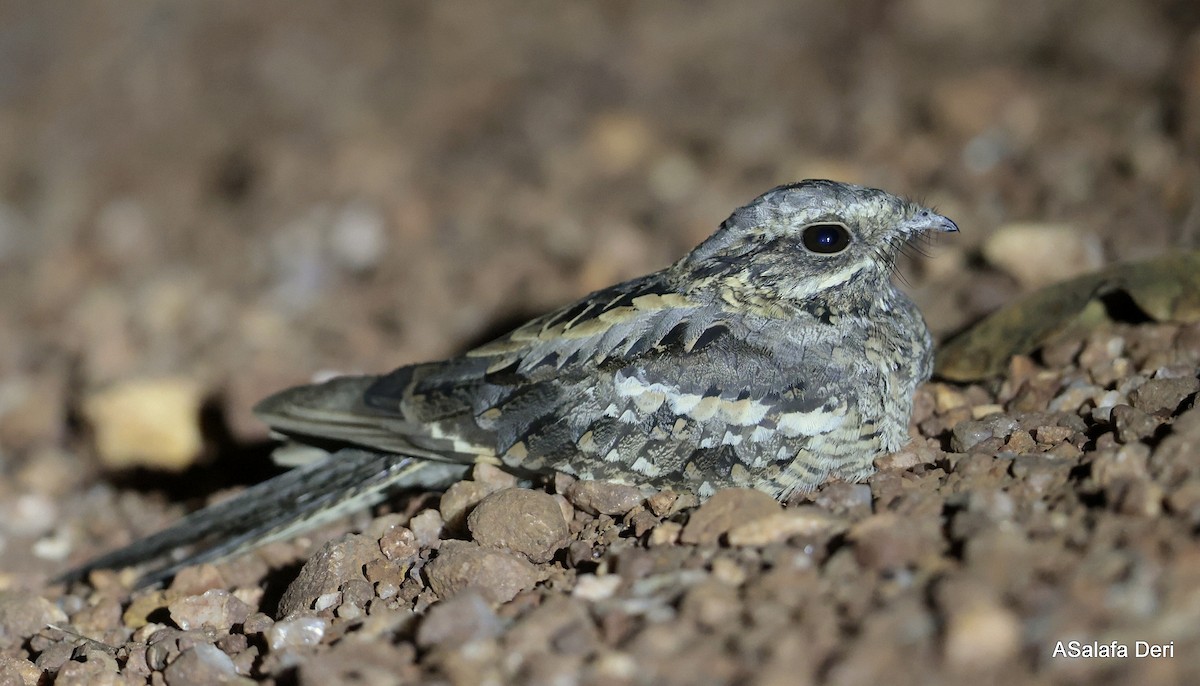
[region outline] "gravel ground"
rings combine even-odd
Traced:
[[[249,677],[306,683],[764,683],[876,683],[935,669],[944,682],[981,678],[997,683],[1096,680],[1194,683],[1199,678],[1200,554],[1193,535],[1200,523],[1200,378],[1200,326],[1125,325],[1049,347],[1040,362],[1016,357],[1006,378],[992,387],[929,384],[919,392],[912,445],[879,461],[880,471],[865,484],[830,483],[787,507],[749,489],[723,490],[699,506],[692,496],[561,478],[532,490],[488,466],[440,496],[414,501],[304,555],[305,543],[279,545],[232,562],[189,569],[165,588],[128,593],[129,574],[95,573],[88,584],[46,597],[8,592],[0,600],[4,647],[30,657],[7,656],[0,668],[15,676],[54,673],[59,684],[162,677],[169,684],[204,684]],[[1052,655],[1058,641],[1164,645],[1174,658],[1070,660]]]
[[[708,499],[563,479],[527,485],[486,467],[445,493],[418,494],[306,536],[219,564],[188,569],[165,588],[129,592],[132,575],[105,571],[67,589],[47,582],[57,571],[165,526],[183,513],[272,474],[265,433],[248,410],[264,394],[330,371],[376,371],[452,353],[575,296],[667,264],[708,234],[735,207],[776,183],[823,175],[923,197],[965,229],[900,269],[939,340],[1018,295],[1096,267],[1200,246],[1200,15],[1191,2],[1102,3],[921,0],[837,3],[585,3],[529,7],[514,1],[483,5],[218,3],[174,6],[34,3],[0,9],[0,684],[419,683],[1200,683],[1200,325],[1127,321],[1053,343],[986,384],[929,383],[918,392],[912,443],[864,484],[830,483],[786,506],[755,492],[728,490]],[[1058,657],[1070,644],[1092,651],[1127,645],[1130,657]],[[1139,640],[1171,655],[1135,658]]]

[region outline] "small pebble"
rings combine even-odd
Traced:
[[[677,522],[669,521],[661,524],[651,531],[648,541],[649,545],[654,546],[673,545],[680,541],[683,525]]]
[[[1065,224],[1035,223],[1015,223],[1002,226],[991,232],[983,246],[983,253],[986,260],[1014,277],[1024,289],[1031,290],[1103,267],[1103,252],[1099,239],[1093,234]]]
[[[854,554],[859,563],[869,569],[892,570],[913,565],[923,556],[936,553],[944,543],[936,520],[904,518],[890,512],[872,515],[850,527],[846,536],[854,545]]]
[[[223,589],[212,589],[200,595],[182,597],[168,603],[167,608],[172,620],[180,629],[187,630],[202,628],[210,628],[222,631],[228,631],[236,624],[242,623],[252,611],[251,607]]]
[[[363,570],[366,565],[382,556],[377,542],[363,535],[349,534],[326,544],[306,562],[297,576],[287,588],[279,604],[278,618],[316,609],[317,601],[339,592],[343,584],[352,580],[365,580]]]
[[[1110,418],[1115,428],[1117,440],[1123,443],[1134,443],[1152,436],[1159,426],[1159,420],[1142,410],[1126,405],[1115,405],[1110,412]]]
[[[1161,378],[1148,380],[1129,395],[1133,407],[1148,414],[1155,414],[1167,416],[1176,410],[1181,404],[1185,398],[1200,391],[1200,379],[1194,376],[1183,378]]]
[[[759,546],[783,542],[796,535],[813,536],[829,535],[844,531],[848,524],[841,518],[814,507],[798,507],[767,515],[739,525],[728,531],[727,540],[731,546]]]
[[[504,548],[522,555],[536,564],[550,561],[557,551],[566,546],[570,532],[557,500],[549,494],[525,489],[511,488],[491,493],[477,505],[468,518],[468,526],[475,541],[486,547]]]
[[[1052,445],[1059,443],[1068,439],[1074,435],[1074,431],[1068,427],[1056,426],[1041,426],[1034,430],[1034,437],[1038,443]]]
[[[1037,448],[1036,443],[1030,433],[1024,430],[1019,429],[1012,432],[1009,437],[1004,447],[1007,451],[1018,454],[1026,454],[1032,452]]]
[[[97,453],[106,467],[113,469],[140,467],[177,471],[187,468],[202,454],[203,444],[200,422],[200,412],[204,397],[201,387],[191,379],[172,377],[163,379],[129,380],[90,395],[83,402],[83,413],[94,433]]]
[[[576,508],[592,514],[623,515],[641,503],[646,498],[638,487],[622,484],[584,480],[579,480],[571,484],[565,495]]]
[[[951,449],[955,452],[964,453],[970,451],[984,441],[991,438],[1006,439],[1018,426],[1017,420],[1004,415],[996,415],[988,418],[961,422],[952,428]]]
[[[297,615],[277,621],[265,630],[264,635],[271,650],[277,652],[291,649],[318,645],[321,641],[329,627],[328,621],[322,618],[313,616]]]
[[[113,656],[101,649],[91,648],[76,651],[75,659],[62,665],[55,679],[55,686],[89,686],[93,684],[104,684],[115,683],[119,672],[119,667]],[[79,659],[79,653],[82,653],[82,659]]]
[[[424,573],[432,590],[442,599],[446,599],[467,588],[476,588],[490,603],[504,603],[515,597],[519,592],[533,587],[542,578],[537,567],[523,558],[507,551],[483,548],[472,542],[448,540],[441,545],[436,556],[424,567]]]
[[[27,660],[5,655],[0,655],[0,684],[15,686],[37,686],[42,680],[42,671],[33,663]]]
[[[576,580],[576,584],[572,591],[572,596],[594,602],[608,599],[613,596],[622,582],[622,577],[614,574],[600,576],[591,574],[580,575]]]
[[[0,647],[15,647],[51,624],[66,624],[69,618],[59,607],[47,599],[27,593],[12,591],[0,591]]]
[[[971,415],[973,419],[980,420],[993,415],[1001,415],[1004,411],[1003,405],[995,404],[984,404],[971,407]]]
[[[745,488],[729,488],[717,492],[692,513],[683,529],[680,540],[685,543],[694,544],[713,544],[728,532],[762,518],[777,514],[781,511],[781,506],[775,499],[761,491]]]
[[[229,656],[212,644],[200,643],[185,650],[163,671],[163,678],[168,686],[207,686],[215,684],[229,683],[239,678],[236,666]]]
[[[490,602],[476,589],[468,588],[450,598],[431,605],[416,631],[416,643],[424,649],[441,645],[458,646],[471,641],[493,637],[500,633],[504,625],[493,610]]]
[[[409,528],[413,533],[420,548],[427,549],[438,545],[445,528],[445,523],[439,512],[433,509],[426,509],[412,518],[409,523]]]
[[[1000,668],[1017,654],[1021,644],[1022,628],[1019,618],[1011,611],[992,603],[976,603],[961,611],[952,612],[946,631],[944,654],[947,662],[953,669],[968,670],[990,670]]]
[[[379,545],[382,553],[387,560],[401,564],[415,559],[421,552],[415,535],[410,529],[400,526],[395,526],[384,532],[379,539]]]
[[[450,485],[442,495],[439,502],[438,510],[441,514],[447,528],[452,531],[461,532],[466,530],[466,521],[468,513],[492,491],[487,485],[473,481],[460,481]]]

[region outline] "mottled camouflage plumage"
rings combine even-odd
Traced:
[[[923,207],[878,190],[827,181],[808,181],[773,189],[733,213],[710,238],[668,269],[599,291],[455,359],[403,367],[382,377],[345,377],[285,391],[263,401],[255,410],[273,428],[300,441],[330,440],[355,446],[281,476],[280,487],[259,489],[258,505],[228,516],[206,509],[175,526],[194,535],[153,538],[88,567],[137,563],[204,538],[218,539],[209,550],[184,562],[208,559],[289,533],[318,516],[325,518],[368,504],[396,488],[446,483],[460,477],[469,465],[486,460],[522,474],[561,472],[584,478],[694,490],[703,497],[725,486],[751,486],[782,498],[834,476],[854,481],[870,473],[874,457],[905,444],[914,388],[931,374],[932,339],[915,305],[890,282],[898,249],[929,231],[957,231],[953,222]],[[806,247],[813,233],[820,226],[829,240],[849,234],[844,249],[822,254]],[[345,474],[331,483],[324,475]]]

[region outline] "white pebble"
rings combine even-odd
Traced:
[[[1104,265],[1103,252],[1098,238],[1093,234],[1063,224],[1022,223],[1003,226],[995,230],[982,247],[987,262],[1012,275],[1025,289],[1032,289],[1095,270]]]
[[[387,237],[384,218],[376,208],[362,203],[356,203],[341,209],[334,218],[329,235],[329,247],[338,264],[353,272],[361,272],[374,268],[385,254]]]
[[[272,651],[279,651],[289,648],[312,646],[318,645],[328,627],[327,621],[318,617],[304,616],[288,617],[276,623],[266,630],[267,641]]]
[[[332,592],[319,595],[313,604],[313,609],[319,612],[331,608],[340,601],[341,592]]]
[[[591,575],[583,575],[578,577],[572,593],[574,597],[592,601],[606,600],[614,595],[622,580],[619,575],[607,575],[603,576]]]

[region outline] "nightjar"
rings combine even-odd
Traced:
[[[379,502],[398,489],[442,486],[462,478],[472,464],[488,461],[523,476],[559,471],[578,477],[693,491],[703,497],[722,487],[749,486],[783,498],[834,477],[856,481],[871,472],[874,457],[905,444],[914,390],[931,373],[932,339],[917,308],[891,281],[897,254],[909,242],[933,232],[958,231],[954,221],[880,190],[823,180],[809,180],[772,189],[736,211],[703,243],[667,269],[596,292],[528,323],[494,341],[450,360],[405,366],[382,376],[348,376],[280,392],[257,405],[256,413],[275,430],[296,441],[331,449],[283,474],[185,518],[168,529],[64,575],[71,579],[92,568],[154,563],[144,581],[166,578],[183,566],[223,557]],[[171,556],[184,546],[192,549],[186,557]]]

